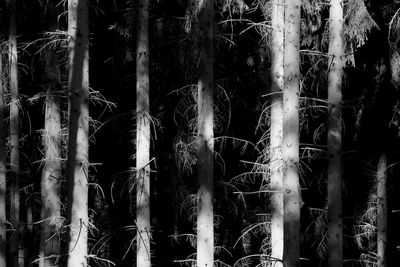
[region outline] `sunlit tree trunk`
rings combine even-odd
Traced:
[[[150,220],[150,142],[151,135],[150,130],[149,84],[149,35],[148,31],[149,15],[149,0],[139,0],[137,4],[138,11],[137,16],[137,34],[136,39],[137,43],[136,52],[136,75],[137,79],[136,86],[136,110],[137,114],[136,135],[136,166],[137,170],[136,177],[136,184],[137,188],[136,192],[137,244],[137,267],[151,267],[151,254],[150,241],[151,237]]]
[[[2,55],[0,50],[0,266],[6,266],[6,260],[7,256],[6,251],[6,170],[6,139],[5,135],[4,112],[5,104],[4,100],[5,90],[3,80],[3,68]]]
[[[282,158],[283,124],[283,104],[282,99],[284,60],[284,0],[279,0],[272,4],[272,11],[271,24],[272,28],[271,53],[271,90],[272,94],[271,109],[270,147],[270,186],[272,191],[271,198],[271,261],[269,266],[282,267],[283,245],[283,233],[284,229],[283,224],[283,214],[284,210],[283,201],[283,163]]]
[[[11,266],[14,267],[18,266],[19,252],[19,238],[20,216],[20,206],[19,183],[19,123],[18,74],[17,36],[16,7],[16,3],[15,0],[9,3],[10,16],[9,23],[9,82],[11,99],[10,102],[10,168],[10,219],[13,229],[10,236],[10,258]]]
[[[89,33],[88,10],[88,0],[68,0],[68,34],[70,39],[69,44],[69,84],[68,82],[70,96],[69,113],[69,130],[67,171],[69,186],[69,202],[68,217],[70,221],[70,232],[68,248],[68,267],[87,266],[88,242],[88,180],[89,124]]]
[[[61,226],[60,209],[60,196],[59,196],[61,173],[61,132],[60,109],[60,99],[57,91],[61,89],[60,85],[58,64],[59,63],[56,51],[49,49],[46,53],[46,76],[49,82],[47,94],[45,102],[45,115],[43,137],[43,144],[45,155],[45,162],[42,174],[41,189],[41,197],[42,201],[41,214],[42,225],[40,253],[40,267],[50,267],[57,266],[60,252],[59,236],[58,235]],[[58,29],[57,14],[56,8],[53,2],[49,1],[47,5],[47,18],[49,25],[49,31],[53,32]]]
[[[293,0],[291,1],[286,1],[285,16],[285,32],[284,55],[284,73],[283,106],[284,110],[283,117],[283,146],[284,172],[284,245],[283,262],[285,267],[289,267],[300,266],[300,216],[301,200],[299,178],[299,105],[300,83],[299,57],[300,37],[300,14],[301,0]]]
[[[213,266],[214,262],[214,225],[213,221],[214,213],[213,209],[214,173],[214,124],[213,120],[214,114],[213,108],[214,96],[213,98],[214,90],[214,0],[203,0],[199,2],[199,43],[200,57],[197,106],[198,112],[198,180],[199,186],[197,194],[197,266],[202,267]]]
[[[328,91],[328,107],[329,117],[327,142],[328,148],[328,188],[327,192],[328,202],[328,233],[327,237],[328,251],[328,267],[338,267],[343,266],[343,234],[342,211],[342,184],[341,147],[342,140],[341,136],[342,130],[341,123],[342,117],[341,112],[342,92],[341,94],[343,70],[343,56],[344,54],[342,30],[343,24],[343,0],[330,0],[329,34]]]
[[[197,267],[208,267],[213,266],[214,258],[213,199],[213,175],[214,167],[213,156],[214,152],[213,111],[214,75],[214,0],[203,0],[199,2],[199,44],[200,58],[198,88],[198,182],[199,186],[197,194]]]
[[[387,254],[388,240],[388,208],[387,185],[387,159],[385,155],[386,154],[382,154],[379,160],[377,174],[377,211],[377,245],[378,267],[384,267],[388,266]]]

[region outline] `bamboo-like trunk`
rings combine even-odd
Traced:
[[[19,245],[20,217],[19,172],[19,123],[18,76],[18,65],[17,42],[17,35],[16,6],[15,0],[10,2],[9,39],[9,82],[11,98],[10,107],[10,171],[10,219],[13,229],[10,238],[10,262],[12,267],[17,267],[19,263]]]
[[[387,159],[385,154],[382,154],[379,160],[377,171],[377,218],[377,245],[378,267],[384,267],[388,266],[387,254],[388,242],[388,208],[387,185]]]
[[[284,63],[284,0],[280,0],[272,4],[272,11],[271,24],[272,28],[271,53],[271,90],[272,94],[271,109],[270,144],[270,171],[270,186],[272,191],[271,196],[271,260],[269,266],[279,267],[283,266],[282,260],[283,258],[284,220],[283,191],[283,163],[282,152],[283,130],[283,112],[282,91],[283,87]]]
[[[6,249],[6,191],[6,171],[7,173],[6,164],[6,141],[4,119],[4,112],[5,104],[4,100],[5,90],[3,80],[3,68],[2,55],[0,50],[0,266],[6,266],[6,260],[7,256]]]
[[[136,76],[137,80],[136,85],[136,112],[137,116],[136,129],[136,197],[137,251],[137,266],[144,267],[151,267],[151,253],[150,242],[151,238],[150,211],[150,142],[151,135],[150,128],[149,85],[149,34],[148,30],[149,18],[149,1],[145,0],[139,0],[137,4],[138,9],[137,12],[136,63]]]
[[[60,86],[58,62],[59,62],[56,51],[49,49],[46,53],[46,76],[49,82],[49,86],[45,102],[45,107],[44,130],[42,138],[45,155],[45,164],[42,172],[41,191],[42,206],[41,210],[42,230],[41,235],[40,258],[39,267],[50,267],[57,266],[59,259],[60,251],[59,232],[62,222],[60,215],[60,198],[61,160],[61,131],[60,108],[60,98],[57,91],[61,89]],[[55,4],[50,0],[47,5],[47,17],[49,25],[49,31],[54,31],[58,29],[57,16],[57,10]]]
[[[284,77],[283,100],[283,147],[284,169],[284,242],[283,265],[286,267],[291,267],[300,266],[300,216],[301,200],[299,178],[299,105],[300,83],[300,71],[299,66],[300,60],[299,56],[300,40],[300,14],[301,0],[293,0],[291,1],[286,1],[285,16],[285,32],[284,55]]]
[[[343,235],[342,212],[342,179],[341,152],[342,140],[341,136],[342,130],[341,123],[342,117],[341,112],[342,92],[341,94],[343,70],[343,54],[344,56],[342,31],[343,23],[343,0],[331,0],[330,5],[329,33],[328,92],[328,107],[329,117],[327,141],[328,149],[328,187],[327,191],[328,203],[328,233],[327,237],[328,255],[328,267],[338,267],[343,266]]]
[[[70,232],[68,248],[68,267],[87,266],[88,243],[88,229],[89,225],[88,210],[88,180],[89,126],[89,33],[88,10],[88,0],[68,0],[68,33],[70,37],[69,48],[69,82],[68,82],[70,98],[69,111],[69,131],[67,172],[69,185],[69,201],[68,218],[70,221]]]
[[[214,126],[213,118],[214,114],[213,109],[214,79],[214,0],[204,0],[199,2],[199,42],[200,58],[198,88],[198,176],[197,207],[197,267],[209,267],[214,265],[214,244],[213,205],[214,153],[214,134],[213,130]]]

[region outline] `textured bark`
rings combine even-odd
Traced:
[[[5,104],[4,100],[5,90],[3,80],[3,65],[1,51],[0,53],[0,266],[6,266],[6,260],[7,256],[6,251],[6,171],[7,173],[6,164],[6,141],[4,119],[4,112]]]
[[[284,1],[280,0],[272,5],[272,11],[271,24],[272,28],[271,53],[271,90],[272,94],[271,109],[270,147],[270,186],[272,191],[271,198],[271,254],[272,260],[268,266],[282,267],[283,251],[283,233],[284,229],[283,224],[284,213],[283,198],[283,163],[282,152],[283,130],[283,105],[282,98],[284,62]]]
[[[136,85],[136,111],[137,115],[136,130],[136,166],[137,170],[136,179],[136,184],[137,188],[136,193],[137,253],[137,266],[144,267],[151,267],[151,254],[150,241],[151,237],[150,220],[150,139],[150,119],[149,96],[149,35],[148,31],[149,17],[149,1],[145,0],[139,0],[137,4],[138,10],[137,20],[136,53],[136,76],[137,80]]]
[[[213,97],[214,91],[214,1],[210,0],[204,0],[199,2],[199,42],[200,58],[198,88],[198,182],[199,186],[197,194],[197,267],[213,267],[214,257],[213,193],[213,181],[214,163],[213,159],[214,151]]]
[[[377,186],[377,241],[377,245],[378,267],[384,267],[388,266],[388,261],[387,257],[388,253],[388,208],[387,185],[387,159],[385,155],[386,154],[382,154],[379,160],[377,174],[378,185]]]
[[[68,0],[68,33],[70,37],[69,48],[69,82],[68,82],[70,98],[69,109],[69,131],[67,172],[69,185],[69,201],[68,218],[71,222],[68,249],[68,267],[87,266],[88,240],[88,178],[89,122],[89,33],[88,10],[88,0]]]
[[[300,215],[301,201],[298,166],[299,164],[299,104],[300,74],[299,65],[300,61],[299,57],[300,37],[300,12],[301,0],[294,0],[292,1],[286,1],[285,18],[284,68],[284,78],[283,101],[284,114],[283,115],[283,147],[284,169],[284,243],[283,263],[285,267],[292,267],[300,265]]]
[[[42,138],[45,155],[45,164],[42,172],[41,191],[42,206],[41,211],[42,229],[41,236],[40,267],[48,267],[57,266],[58,262],[58,255],[60,255],[60,243],[58,234],[62,223],[60,215],[60,197],[61,159],[61,132],[60,109],[60,99],[57,91],[60,90],[59,72],[58,65],[59,61],[57,56],[56,51],[49,49],[46,53],[46,76],[49,82],[47,94],[45,102],[45,109],[44,130]],[[50,0],[47,5],[47,18],[49,25],[49,31],[54,31],[58,29],[57,16],[57,11],[54,3]]]
[[[16,6],[15,0],[10,2],[9,39],[9,82],[11,98],[10,107],[10,171],[10,219],[13,229],[10,236],[10,266],[15,267],[19,265],[19,240],[20,214],[19,175],[19,129],[18,84],[18,65],[17,42],[17,37]]]
[[[328,94],[328,107],[329,117],[327,142],[328,148],[328,188],[327,192],[328,196],[328,234],[327,238],[328,252],[328,267],[339,267],[343,265],[343,235],[342,212],[342,181],[341,150],[342,142],[341,135],[342,131],[341,123],[342,117],[341,112],[342,93],[341,93],[343,70],[344,61],[342,57],[344,53],[342,33],[343,17],[342,0],[331,0],[330,5],[329,33]]]

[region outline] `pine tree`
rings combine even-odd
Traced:
[[[150,119],[149,86],[149,37],[148,33],[149,13],[149,1],[145,0],[139,0],[137,4],[137,25],[136,48],[136,115],[136,170],[136,214],[137,236],[137,266],[144,267],[151,267],[151,253],[150,242],[151,238],[150,219],[150,133]]]
[[[284,1],[280,0],[272,4],[271,24],[272,28],[271,53],[271,90],[272,94],[271,109],[270,147],[270,188],[272,192],[271,197],[271,253],[272,261],[270,266],[278,267],[282,267],[283,245],[283,214],[284,210],[283,203],[283,187],[282,146],[283,124],[283,106],[282,97],[283,81],[284,35]]]
[[[330,0],[329,31],[328,88],[328,121],[329,119],[327,140],[328,148],[328,188],[327,192],[328,202],[328,233],[327,237],[328,259],[328,266],[333,267],[339,267],[343,265],[343,233],[342,210],[342,183],[341,148],[342,140],[341,133],[342,117],[341,113],[342,95],[341,91],[342,85],[343,68],[344,64],[343,59],[344,54],[343,45],[343,0]]]
[[[7,256],[6,249],[6,196],[6,174],[7,170],[6,165],[6,141],[5,130],[4,117],[5,103],[4,99],[5,93],[5,87],[3,81],[3,57],[1,49],[0,51],[0,266],[6,266],[6,260]]]
[[[88,172],[89,132],[89,33],[88,10],[88,0],[68,0],[68,34],[70,38],[68,55],[69,77],[68,83],[70,96],[69,103],[69,125],[67,171],[69,186],[69,199],[68,218],[70,221],[70,231],[68,249],[69,256],[67,263],[68,267],[87,266],[88,246],[88,229],[89,225],[88,210],[88,181],[89,177]]]
[[[197,193],[197,266],[202,267],[213,266],[214,262],[214,250],[213,197],[214,163],[214,134],[213,130],[214,126],[213,98],[214,90],[214,0],[203,0],[199,2],[199,44],[200,58],[198,88],[198,101],[197,105],[198,109],[198,183],[199,187]]]
[[[45,112],[43,137],[43,144],[45,155],[45,161],[42,173],[41,190],[41,197],[42,201],[41,214],[42,225],[40,253],[41,258],[39,265],[42,267],[48,267],[57,266],[58,256],[60,254],[59,229],[62,223],[60,215],[60,195],[61,169],[61,132],[60,109],[60,102],[59,91],[61,90],[59,77],[58,56],[54,49],[49,48],[46,52],[46,67],[45,72],[49,83],[45,103]],[[46,15],[48,23],[48,28],[51,33],[58,29],[57,10],[54,1],[47,1],[47,11]]]
[[[10,245],[11,267],[17,267],[19,263],[19,245],[20,217],[19,210],[20,212],[19,175],[19,114],[18,69],[17,35],[16,5],[16,1],[14,0],[9,2],[9,10],[10,14],[9,25],[9,84],[11,97],[10,108],[10,145],[11,149],[10,156],[10,164],[11,168],[10,177],[10,221],[13,228],[10,239]]]
[[[283,110],[283,146],[284,172],[284,241],[283,264],[286,267],[293,267],[300,266],[300,216],[301,200],[299,178],[299,105],[300,83],[300,59],[299,55],[300,41],[300,14],[301,0],[294,0],[292,1],[286,1],[285,18],[284,66]]]
[[[387,184],[387,159],[385,154],[382,154],[380,157],[377,170],[377,256],[378,260],[377,265],[379,267],[384,267],[388,266],[388,258],[387,260],[388,252],[388,207]]]

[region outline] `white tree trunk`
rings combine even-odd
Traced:
[[[213,105],[214,83],[214,0],[203,0],[199,2],[199,42],[200,58],[198,88],[198,182],[199,186],[197,194],[197,267],[211,267],[214,263],[214,245],[213,204],[213,183],[214,161],[213,157],[214,153],[214,140]]]
[[[150,129],[149,85],[149,35],[148,31],[149,15],[149,1],[145,0],[139,0],[137,3],[138,10],[137,21],[137,33],[136,40],[137,44],[136,51],[136,75],[137,79],[136,86],[136,112],[137,116],[136,129],[136,202],[137,246],[137,267],[151,267],[151,253],[150,242],[151,238],[150,219],[150,140],[151,136]]]
[[[88,10],[88,0],[68,0],[68,33],[70,38],[69,47],[69,92],[70,96],[69,115],[68,169],[67,171],[69,184],[69,203],[70,237],[68,247],[68,267],[87,267],[87,243],[89,222],[88,219],[88,176],[89,128],[89,33]]]
[[[285,267],[291,267],[300,266],[300,215],[301,201],[298,166],[299,166],[299,111],[300,77],[299,63],[300,63],[299,55],[300,39],[300,14],[301,0],[293,0],[291,1],[286,1],[285,18],[284,70],[283,109],[284,107],[283,122],[283,145],[284,171],[284,247],[283,262]]]
[[[11,174],[10,185],[10,221],[13,228],[10,239],[10,248],[11,266],[14,267],[18,266],[19,248],[20,206],[19,183],[19,128],[18,85],[18,65],[17,42],[16,33],[17,35],[16,6],[15,0],[10,2],[9,39],[9,67],[10,65],[9,73],[10,77],[9,82],[11,98],[10,107],[10,144],[11,148],[10,161]]]
[[[343,245],[342,202],[342,187],[341,146],[342,141],[341,136],[341,122],[342,118],[341,113],[341,106],[342,96],[341,92],[343,71],[343,57],[344,52],[343,47],[342,27],[343,23],[343,0],[330,0],[330,7],[329,30],[329,60],[328,64],[329,68],[328,77],[328,105],[329,119],[327,140],[328,150],[328,188],[327,192],[328,196],[328,234],[327,238],[328,250],[328,267],[338,267],[343,266]]]
[[[41,197],[42,201],[41,214],[42,225],[40,253],[40,258],[39,267],[50,267],[57,266],[58,258],[60,251],[59,233],[62,222],[60,215],[60,200],[61,158],[61,132],[60,109],[60,99],[57,90],[61,90],[60,86],[58,65],[59,63],[56,51],[48,50],[46,54],[46,76],[49,82],[49,86],[45,103],[45,114],[43,138],[43,143],[45,154],[45,163],[42,174],[41,189]],[[54,31],[58,29],[57,16],[57,11],[55,6],[51,0],[47,5],[47,15],[49,26],[49,31]]]
[[[377,245],[378,267],[384,267],[388,266],[387,256],[388,236],[388,210],[387,187],[387,159],[385,155],[386,154],[382,154],[379,160],[377,174],[378,185],[377,186],[377,241]]]
[[[5,90],[3,80],[3,68],[2,55],[0,50],[0,266],[6,266],[6,260],[7,256],[6,251],[6,175],[7,171],[6,166],[6,141],[4,119],[4,114],[5,104],[4,100]]]
[[[270,147],[270,186],[272,191],[271,198],[271,261],[269,266],[279,267],[283,267],[282,258],[283,260],[283,233],[284,229],[283,225],[284,221],[283,191],[283,163],[282,152],[283,130],[283,113],[282,90],[283,89],[284,61],[284,0],[279,0],[272,4],[272,11],[271,24],[272,28],[271,53],[271,90],[272,94],[271,109]]]

